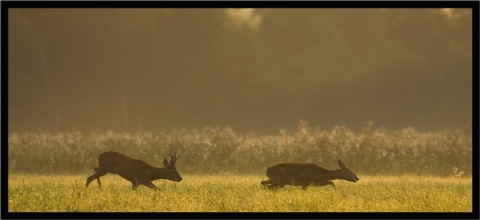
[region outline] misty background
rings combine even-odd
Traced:
[[[209,126],[229,126],[240,132],[257,132],[276,133],[281,129],[294,130],[301,119],[314,127],[329,128],[339,124],[358,130],[368,121],[388,129],[401,129],[411,125],[419,130],[434,131],[472,126],[472,15],[470,9],[9,9],[8,34],[8,133],[44,130],[49,131],[98,131],[107,130],[132,132],[183,128],[194,129]]]

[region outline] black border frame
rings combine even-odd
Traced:
[[[282,1],[278,2],[268,1],[148,1],[29,1],[1,1],[1,41],[2,73],[1,78],[2,122],[1,131],[2,136],[1,153],[1,218],[14,219],[71,219],[156,219],[181,219],[185,218],[194,219],[198,218],[209,219],[304,219],[355,219],[359,218],[380,219],[479,219],[479,159],[478,127],[479,99],[478,79],[479,71],[479,1],[351,1]],[[395,212],[381,213],[368,212],[356,213],[298,213],[294,212],[282,213],[267,212],[253,213],[233,213],[229,212],[221,213],[210,212],[206,213],[179,213],[175,212],[163,213],[72,213],[60,212],[52,213],[48,212],[40,213],[18,213],[8,212],[8,182],[8,142],[7,137],[8,133],[8,10],[14,8],[245,8],[243,7],[264,8],[468,8],[472,9],[472,34],[473,44],[472,59],[473,67],[472,71],[473,105],[472,135],[473,139],[473,162],[472,166],[473,190],[472,212],[460,213],[441,213],[431,212],[399,213]]]

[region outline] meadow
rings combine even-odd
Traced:
[[[366,123],[362,131],[355,133],[346,127],[338,126],[328,130],[312,127],[300,121],[297,132],[282,130],[275,134],[240,134],[229,128],[208,127],[198,130],[179,130],[129,133],[108,131],[102,132],[68,132],[58,133],[43,131],[28,133],[10,133],[8,139],[8,211],[13,212],[109,212],[114,211],[137,212],[335,212],[472,212],[472,138],[470,129],[429,132],[420,132],[411,127],[392,131]],[[103,188],[99,189],[95,180],[87,189],[85,185],[87,176],[93,174],[99,154],[108,150],[115,150],[146,161],[153,165],[163,167],[162,162],[171,151],[177,151],[180,156],[175,166],[184,179],[179,183],[163,180],[152,181],[162,190],[154,191],[142,186],[135,190],[131,190],[131,184],[117,175],[109,174],[102,178]],[[266,179],[265,168],[276,163],[290,161],[316,163],[328,169],[339,169],[336,159],[340,159],[361,179],[356,184],[336,179],[337,191],[332,187],[309,187],[305,192],[299,187],[290,186],[274,191],[265,190],[260,182]]]
[[[86,189],[85,185],[86,175],[60,175],[54,176],[17,174],[9,176],[8,187],[8,212],[15,212],[472,212],[472,187],[471,178],[445,177],[399,176],[362,176],[359,182],[353,183],[336,180],[337,190],[330,186],[326,187],[309,187],[305,191],[298,187],[290,186],[277,190],[268,190],[259,184],[263,177],[248,175],[184,175],[184,181],[179,183],[163,180],[153,181],[161,190],[155,191],[143,186],[133,191],[129,182],[116,175],[110,174],[102,177],[102,189],[95,182]]]

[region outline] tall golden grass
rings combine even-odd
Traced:
[[[360,182],[335,181],[337,190],[332,187],[309,187],[304,191],[300,187],[290,186],[274,191],[266,189],[260,184],[261,176],[255,175],[184,175],[184,181],[179,183],[165,180],[158,180],[153,182],[161,190],[155,191],[143,186],[133,191],[130,183],[115,175],[107,175],[102,178],[103,187],[99,188],[96,184],[86,188],[84,184],[86,179],[85,175],[56,175],[14,174],[9,177],[8,184],[8,212],[15,212],[472,212],[472,180],[467,178],[420,176],[403,175],[399,176],[363,176]]]

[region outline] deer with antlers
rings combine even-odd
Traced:
[[[131,157],[115,151],[106,151],[108,152],[101,153],[98,158],[98,165],[100,166],[94,168],[95,173],[87,178],[86,187],[94,180],[96,179],[100,188],[101,186],[100,177],[108,173],[117,174],[132,183],[132,189],[136,189],[139,185],[143,185],[155,190],[159,190],[151,181],[159,179],[166,179],[178,182],[182,181],[182,178],[176,169],[175,164],[179,157],[176,156],[176,152],[172,155],[170,152],[170,162],[165,158],[163,162],[165,167],[163,168],[153,166],[142,160]]]

